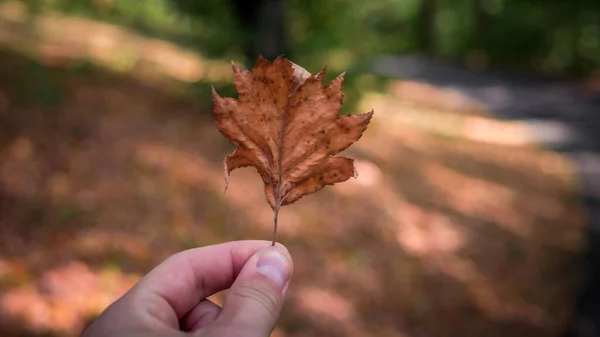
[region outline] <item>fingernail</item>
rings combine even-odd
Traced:
[[[259,273],[269,278],[270,279],[282,289],[287,283],[289,279],[290,275],[290,267],[288,259],[286,257],[276,250],[270,250],[260,257],[257,263],[257,269]]]

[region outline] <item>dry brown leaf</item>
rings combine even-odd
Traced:
[[[369,124],[373,111],[364,114],[339,116],[343,97],[342,89],[343,73],[323,88],[324,70],[313,76],[308,71],[281,56],[271,63],[260,57],[251,72],[233,64],[238,99],[220,97],[213,88],[214,112],[218,129],[237,147],[236,151],[224,159],[226,189],[230,172],[239,167],[252,166],[257,169],[264,183],[266,198],[274,213],[273,245],[274,244],[280,207],[294,202],[305,195],[313,193],[326,186],[345,181],[355,175],[353,159],[335,156],[358,140]]]

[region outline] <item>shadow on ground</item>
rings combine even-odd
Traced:
[[[296,274],[285,310],[274,336],[496,336],[558,336],[570,318],[575,289],[579,282],[583,216],[570,167],[557,155],[532,146],[508,147],[437,136],[410,128],[392,127],[376,115],[372,126],[350,152],[357,160],[359,178],[324,190],[282,210],[280,240],[289,248],[296,261]],[[210,102],[194,103],[157,85],[90,66],[82,73],[67,65],[51,66],[12,52],[0,52],[0,333],[4,336],[74,336],[93,317],[166,256],[184,249],[232,240],[270,238],[272,215],[262,193],[262,184],[251,168],[234,172],[227,192],[224,196],[221,159],[233,149],[212,125]]]

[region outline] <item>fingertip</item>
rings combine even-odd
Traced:
[[[291,266],[292,265],[293,267],[293,260],[291,254],[289,250],[286,246],[282,244],[277,242],[274,246],[271,246],[266,249],[274,249],[281,253],[283,256],[287,258]]]
[[[282,252],[277,249],[272,249],[263,252],[256,263],[256,267],[258,272],[273,282],[282,291],[285,285],[288,283],[291,276],[291,264],[289,260]]]
[[[281,254],[286,260],[288,269],[287,282],[283,285],[282,290],[284,295],[286,294],[291,280],[294,276],[294,260],[291,255],[289,250],[286,246],[282,244],[277,242],[274,246],[269,247],[263,251],[258,253],[257,255],[264,254],[270,251],[275,251]]]
[[[274,247],[270,245],[256,252],[246,263],[227,296],[219,319],[220,323],[248,331],[261,332],[271,331],[282,310],[284,299],[293,275],[293,260],[286,246],[277,243]],[[266,334],[256,334],[261,336]]]

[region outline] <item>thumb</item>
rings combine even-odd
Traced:
[[[231,288],[225,300],[223,307],[219,316],[212,326],[221,332],[215,335],[225,336],[269,337],[281,312],[285,295],[293,272],[293,264],[291,256],[285,247],[281,245],[276,246],[264,249],[254,254],[246,263]]]

